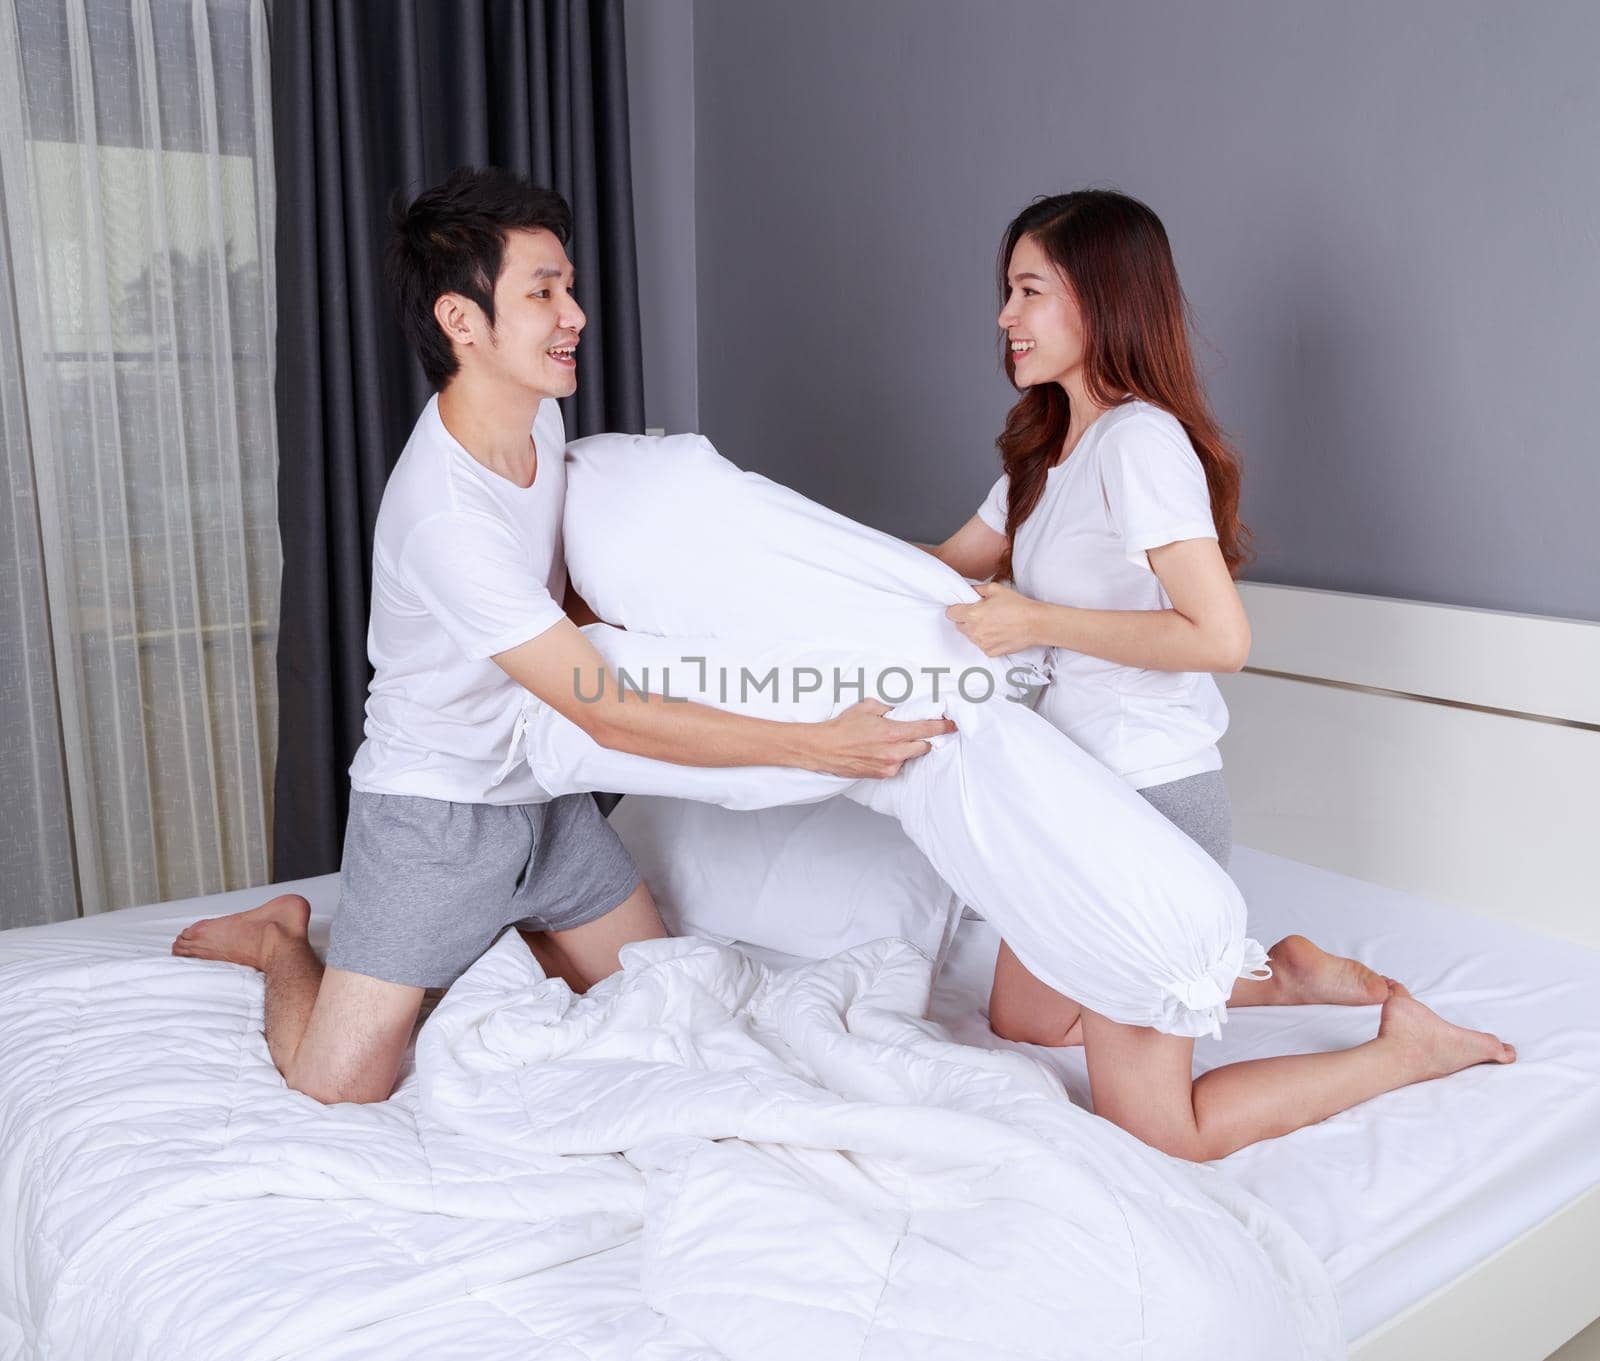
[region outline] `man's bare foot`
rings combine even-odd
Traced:
[[[1422,1081],[1445,1076],[1481,1063],[1509,1064],[1516,1060],[1516,1049],[1489,1033],[1470,1030],[1448,1022],[1415,998],[1400,984],[1391,982],[1381,1015],[1378,1038],[1401,1047],[1410,1081]]]
[[[172,946],[173,955],[227,962],[262,969],[271,940],[279,931],[304,939],[307,933],[310,911],[309,901],[299,895],[285,893],[253,909],[194,923],[179,934]]]
[[[1268,951],[1274,976],[1259,983],[1259,992],[1250,998],[1251,1005],[1296,1005],[1317,1004],[1358,1006],[1383,1004],[1388,996],[1388,979],[1355,959],[1332,955],[1302,935],[1289,935]]]

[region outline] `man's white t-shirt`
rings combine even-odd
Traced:
[[[425,797],[467,803],[504,804],[541,801],[547,797],[523,762],[503,774],[527,691],[489,658],[543,633],[562,618],[566,579],[562,540],[565,440],[560,408],[553,399],[541,403],[532,430],[537,456],[536,480],[525,490],[476,461],[445,428],[434,396],[424,409],[385,488],[376,524],[368,653],[375,672],[366,706],[365,739],[350,769],[353,789],[363,792]]]
[[[1021,593],[1046,602],[1097,610],[1161,610],[1173,607],[1146,556],[1148,550],[1182,540],[1217,537],[1203,466],[1179,420],[1160,408],[1135,399],[1110,410],[1089,426],[1067,459],[1051,468],[1039,503],[1019,529],[1013,547],[1014,581]],[[1132,667],[1058,648],[1052,652],[1053,679],[1040,700],[1039,711],[1084,749],[1140,789],[1222,767],[1216,743],[1228,726],[1227,710],[1211,674],[1166,672]],[[1005,533],[1009,478],[1001,475],[977,513],[985,525]]]

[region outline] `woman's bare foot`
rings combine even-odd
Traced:
[[[1329,953],[1302,935],[1288,935],[1268,952],[1274,976],[1266,980],[1240,980],[1230,1005],[1380,1005],[1387,999],[1389,980],[1359,961]]]
[[[271,937],[280,931],[303,939],[307,934],[310,911],[309,901],[299,895],[285,893],[253,909],[194,923],[179,934],[172,946],[173,955],[227,962],[262,969]]]
[[[1391,982],[1381,1016],[1377,1040],[1398,1046],[1404,1056],[1402,1062],[1411,1082],[1422,1081],[1445,1076],[1481,1063],[1509,1064],[1516,1060],[1516,1050],[1490,1033],[1470,1030],[1448,1022],[1415,998],[1400,984]]]

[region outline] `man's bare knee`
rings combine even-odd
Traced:
[[[298,1072],[292,1064],[284,1076],[287,1086],[325,1105],[348,1103],[357,1104],[373,1104],[385,1101],[393,1094],[395,1081],[392,1076],[387,1079],[366,1075],[339,1079],[312,1072]]]
[[[330,1053],[325,1046],[321,1051],[302,1045],[282,1071],[287,1086],[325,1105],[346,1103],[371,1104],[383,1102],[392,1095],[397,1082],[403,1054],[402,1046],[392,1044],[381,1048],[353,1052],[341,1050]]]
[[[306,1030],[291,1055],[280,1061],[280,1069],[289,1087],[325,1104],[382,1102],[392,1094],[425,990],[420,986],[396,984],[330,967],[325,973]]]

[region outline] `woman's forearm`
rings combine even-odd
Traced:
[[[1249,644],[1219,628],[1208,629],[1174,609],[1118,611],[1084,609],[1036,601],[1038,642],[1137,668],[1178,672],[1195,671],[1218,672],[1236,671],[1243,665]]]

